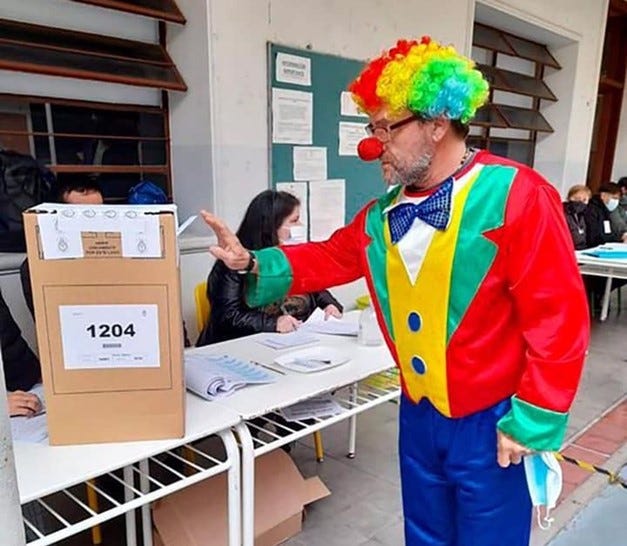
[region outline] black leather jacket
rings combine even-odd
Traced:
[[[0,340],[6,386],[7,391],[23,390],[28,391],[41,380],[41,372],[39,360],[23,338],[19,327],[13,318],[7,305],[0,292]]]
[[[301,320],[306,320],[317,307],[323,309],[330,304],[335,305],[341,312],[344,307],[327,291],[323,291],[300,296],[263,308],[251,308],[244,302],[245,276],[229,269],[219,260],[214,266],[208,278],[207,285],[207,296],[211,304],[210,318],[206,328],[200,335],[196,345],[200,346],[262,332],[275,332],[278,318],[281,314],[281,304],[285,303],[290,314]],[[298,310],[293,311],[288,307],[294,303],[295,298],[298,302]]]

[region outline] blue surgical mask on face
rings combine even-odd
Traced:
[[[550,512],[556,505],[562,489],[562,470],[554,454],[550,452],[542,452],[529,455],[524,457],[524,464],[527,483],[533,506],[536,507],[538,522],[539,527],[544,530],[548,529],[553,521],[549,516]],[[544,517],[541,516],[540,506],[546,506],[546,511]]]
[[[289,245],[298,244],[306,242],[307,238],[306,234],[306,230],[304,226],[300,225],[301,226],[289,226],[289,238],[282,244]]]
[[[619,200],[616,198],[610,198],[608,202],[606,204],[607,209],[611,212],[613,211],[617,208],[619,204]]]

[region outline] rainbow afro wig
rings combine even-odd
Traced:
[[[420,41],[399,40],[395,46],[369,62],[358,77],[349,87],[354,100],[362,111],[370,115],[385,107],[391,117],[398,116],[404,109],[428,119],[443,116],[449,119],[458,120],[465,124],[473,118],[476,112],[487,100],[489,87],[487,82],[472,60],[459,54],[452,46],[444,46],[424,35]]]

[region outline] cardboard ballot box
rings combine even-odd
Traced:
[[[176,206],[96,206],[43,204],[25,211],[24,219],[38,342],[48,416],[50,444],[68,444],[173,438],[184,436],[184,407],[183,342],[178,261]]]
[[[280,448],[255,459],[255,499],[254,540],[255,546],[277,546],[301,531],[306,506],[330,495],[329,488],[316,476],[305,479],[289,456]],[[225,472],[166,497],[156,502],[153,509],[154,537],[154,546],[223,546],[228,544],[227,509],[227,482]]]

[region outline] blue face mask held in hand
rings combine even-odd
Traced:
[[[562,487],[562,469],[554,454],[550,452],[541,452],[526,456],[523,460],[528,487],[533,506],[536,508],[537,514],[538,526],[543,530],[547,530],[551,525],[553,518],[549,517],[550,511],[554,508],[561,493]],[[545,506],[546,513],[543,518],[541,514],[541,506]]]

